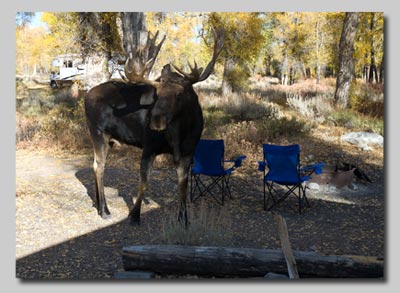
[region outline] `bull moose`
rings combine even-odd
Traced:
[[[198,67],[195,61],[193,66],[189,65],[191,72],[187,73],[173,65],[176,71],[172,71],[169,63],[162,68],[161,76],[154,80],[149,80],[147,76],[166,37],[156,46],[157,33],[152,39],[149,34],[145,46],[135,48],[133,52],[130,52],[125,65],[125,81],[109,81],[93,87],[85,96],[85,110],[88,126],[94,149],[94,159],[93,168],[95,175],[96,190],[95,205],[100,216],[106,219],[110,214],[106,202],[103,179],[107,153],[111,145],[116,142],[120,142],[141,148],[142,152],[140,167],[140,180],[137,195],[132,209],[129,214],[131,224],[140,224],[140,216],[142,197],[146,189],[151,168],[156,155],[165,153],[172,154],[178,177],[178,189],[180,200],[178,219],[187,225],[186,197],[189,169],[196,146],[201,136],[203,128],[203,116],[198,97],[193,88],[193,84],[206,80],[213,70],[217,58],[223,48],[223,38],[221,34],[215,33],[215,40],[212,59],[204,70]]]

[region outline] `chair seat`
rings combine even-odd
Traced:
[[[194,166],[192,169],[192,174],[198,175],[202,174],[208,176],[222,176],[227,175],[232,173],[233,169],[233,168],[226,169],[222,169],[216,172],[215,170],[208,171],[198,166]]]
[[[245,156],[240,156],[232,160],[224,160],[224,140],[202,140],[197,144],[194,156],[194,163],[191,170],[190,185],[190,198],[193,202],[203,196],[210,195],[219,203],[223,205],[226,193],[231,198],[231,194],[229,184],[230,174],[236,169],[241,166],[241,163]],[[225,163],[230,163],[234,165],[229,168],[225,169]],[[219,190],[220,195],[215,194],[215,190]]]
[[[310,176],[303,176],[296,178],[291,179],[289,180],[286,178],[278,178],[270,176],[269,177],[268,174],[264,177],[264,181],[271,181],[275,182],[280,185],[285,185],[289,186],[293,185],[297,185],[309,180],[312,177]]]

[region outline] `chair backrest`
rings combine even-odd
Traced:
[[[224,168],[223,164],[224,156],[224,140],[203,140],[203,139],[198,142],[195,152],[194,157],[194,164],[193,169],[196,173],[203,174],[211,176],[216,176],[224,174]]]
[[[263,151],[265,160],[267,164],[269,170],[267,175],[269,180],[276,181],[297,181],[299,177],[299,172],[300,148],[298,144],[286,146],[263,144]]]

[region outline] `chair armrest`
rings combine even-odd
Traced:
[[[301,172],[306,172],[310,173],[307,175],[311,175],[313,173],[317,174],[321,174],[322,172],[322,167],[326,164],[322,162],[321,163],[317,163],[312,165],[309,165],[305,166],[300,169]]]
[[[258,161],[258,171],[262,171],[263,173],[265,170],[265,166],[266,168],[267,164],[265,161]]]
[[[241,167],[240,166],[242,165],[242,161],[247,157],[243,155],[241,156],[240,156],[235,159],[234,158],[235,168]]]
[[[234,167],[237,168],[241,166],[242,164],[242,159],[243,161],[246,157],[247,156],[242,156],[244,155],[240,156],[234,159],[230,160],[225,160],[225,162],[230,162],[234,163]]]

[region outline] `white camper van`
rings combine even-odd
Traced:
[[[86,74],[86,65],[82,63],[82,59],[81,59],[79,54],[65,54],[57,56],[53,59],[52,63],[52,67],[50,77],[50,84],[52,88],[56,88],[65,85],[71,85],[73,81],[80,79]]]
[[[52,66],[50,78],[50,84],[52,88],[56,88],[67,85],[71,85],[74,81],[83,79],[85,76],[88,77],[92,74],[93,75],[97,71],[101,70],[101,68],[92,68],[89,73],[87,69],[87,65],[82,62],[82,59],[79,54],[63,54],[65,55],[60,55],[54,58],[52,62]],[[110,78],[113,79],[123,79],[124,75],[124,66],[126,57],[122,55],[115,54],[108,63],[108,68],[111,75]]]

